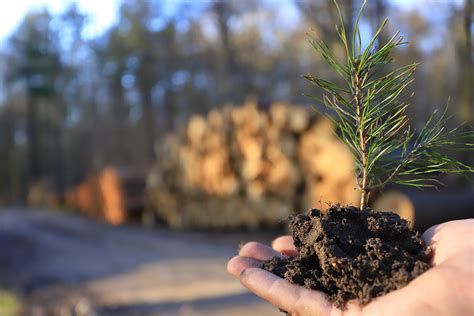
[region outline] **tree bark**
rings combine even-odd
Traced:
[[[141,88],[142,98],[142,121],[143,121],[146,140],[146,148],[145,152],[146,152],[147,161],[151,162],[154,158],[155,134],[155,123],[153,106],[153,102],[151,94],[151,90],[146,87]]]
[[[462,46],[462,55],[461,62],[462,80],[461,78],[462,89],[460,106],[461,106],[460,112],[462,117],[462,120],[468,123],[472,123],[472,109],[474,104],[473,95],[473,71],[474,73],[472,55],[473,50],[472,37],[472,22],[473,0],[465,0],[464,7],[464,42]]]
[[[40,145],[39,143],[40,139],[40,135],[38,126],[37,107],[36,100],[30,96],[27,102],[27,127],[28,157],[28,180],[29,184],[39,179],[40,174]]]
[[[63,154],[62,137],[63,135],[61,125],[60,127],[61,122],[56,122],[55,127],[54,125],[52,129],[53,151],[53,162],[55,182],[55,192],[58,196],[62,198],[64,194],[65,185],[64,176],[64,167]]]
[[[463,128],[467,131],[471,128],[474,122],[473,117],[474,100],[473,85],[474,85],[473,78],[474,67],[473,66],[473,54],[472,31],[472,24],[473,0],[465,0],[464,5],[464,36],[461,48],[460,60],[461,82],[461,100],[459,101],[461,121],[468,124]],[[473,156],[471,152],[466,151],[462,153],[461,160],[464,163],[468,165],[472,165]],[[466,184],[465,179],[460,177],[461,184]]]
[[[228,5],[224,2],[218,1],[214,3],[213,9],[217,17],[217,23],[221,40],[222,42],[224,53],[223,55],[225,68],[224,73],[222,79],[219,84],[222,88],[221,93],[221,102],[227,102],[232,99],[235,92],[231,88],[235,80],[234,79],[238,70],[237,68],[234,50],[231,43],[230,36],[230,32],[228,24],[229,14],[228,9],[229,11]]]

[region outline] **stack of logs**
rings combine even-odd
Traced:
[[[357,202],[358,194],[353,174],[354,162],[350,153],[334,134],[334,128],[330,122],[302,107],[277,102],[265,110],[260,110],[255,102],[248,101],[241,107],[226,107],[212,111],[205,117],[196,114],[188,122],[184,136],[170,135],[164,144],[157,149],[158,161],[148,177],[148,194],[159,217],[173,228],[235,228],[242,227],[253,228],[264,225],[274,226],[284,221],[288,215],[314,207],[325,209],[331,201],[346,204]]]
[[[122,170],[112,167],[106,167],[100,171],[92,174],[84,181],[76,187],[69,190],[65,193],[65,205],[70,208],[79,210],[84,215],[104,221],[114,225],[122,224],[128,220],[135,218],[140,217],[144,211],[145,203],[145,172],[134,170]]]

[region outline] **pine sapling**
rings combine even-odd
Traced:
[[[315,100],[325,105],[327,111],[325,115],[337,126],[341,139],[348,147],[354,156],[356,164],[355,169],[357,184],[361,192],[360,210],[366,209],[370,192],[383,187],[391,182],[414,187],[437,187],[442,184],[436,177],[441,173],[450,173],[461,174],[474,172],[474,167],[465,164],[452,156],[457,151],[474,150],[474,131],[462,125],[451,129],[446,128],[446,123],[453,117],[447,115],[447,108],[439,114],[436,110],[429,118],[422,129],[418,131],[411,127],[406,112],[409,105],[406,88],[414,80],[413,76],[418,64],[414,63],[393,70],[385,74],[381,74],[382,69],[392,63],[391,54],[396,47],[406,44],[398,31],[384,44],[379,47],[380,35],[387,23],[386,18],[365,48],[362,44],[359,25],[362,11],[366,2],[363,3],[355,22],[352,34],[347,34],[339,6],[334,1],[339,12],[340,26],[335,28],[346,52],[343,60],[338,59],[325,42],[321,40],[311,41],[312,47],[320,53],[326,63],[341,77],[344,84],[340,85],[320,78],[316,78],[309,74],[305,76],[313,85],[323,90],[323,97],[311,96]]]

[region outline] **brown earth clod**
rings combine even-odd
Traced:
[[[342,308],[348,300],[357,299],[360,304],[366,304],[376,297],[383,295],[400,288],[430,268],[429,259],[430,253],[419,233],[411,230],[407,221],[390,212],[374,212],[370,210],[361,211],[355,207],[341,207],[337,205],[332,207],[326,212],[322,213],[314,208],[308,214],[293,216],[290,221],[294,242],[299,254],[296,258],[274,258],[264,263],[263,268],[291,282],[308,288],[325,292],[337,307]]]

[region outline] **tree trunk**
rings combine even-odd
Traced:
[[[176,102],[173,91],[168,90],[165,92],[164,101],[164,107],[166,112],[166,116],[165,129],[166,133],[170,133],[174,131],[174,122],[176,118],[176,112],[175,105],[176,107]]]
[[[146,140],[146,150],[145,150],[147,161],[149,162],[153,161],[154,157],[155,135],[155,123],[153,107],[153,102],[151,94],[151,89],[144,87],[141,89],[142,97],[142,121],[143,121]]]
[[[472,126],[474,122],[473,117],[474,100],[473,85],[474,85],[473,78],[473,74],[474,70],[473,63],[472,23],[473,0],[465,0],[464,7],[464,34],[463,43],[461,44],[460,65],[461,73],[460,77],[461,81],[460,83],[461,87],[461,99],[459,103],[460,108],[459,110],[462,122],[467,123],[464,130],[468,131]],[[466,151],[462,153],[461,160],[464,163],[468,165],[472,165],[472,152]],[[465,179],[460,178],[461,183],[465,184]]]
[[[221,40],[222,42],[224,53],[223,55],[224,59],[225,71],[224,69],[222,80],[220,80],[219,84],[222,88],[221,93],[221,102],[227,102],[232,99],[232,96],[235,95],[235,91],[232,91],[231,87],[235,81],[234,79],[236,75],[237,69],[236,61],[234,51],[231,43],[229,25],[228,27],[229,11],[228,4],[219,1],[215,3],[213,9],[217,16],[217,22]]]
[[[462,80],[461,78],[462,89],[460,107],[461,119],[468,123],[472,123],[473,119],[472,114],[472,110],[474,103],[472,86],[473,88],[473,71],[474,73],[472,55],[473,50],[472,37],[472,22],[473,0],[465,0],[464,9],[464,42],[462,46],[461,72]]]
[[[27,102],[27,127],[28,157],[28,180],[29,184],[39,179],[40,174],[40,152],[39,154],[40,146],[40,137],[39,133],[37,111],[35,99],[30,96]]]
[[[17,164],[18,164],[17,151],[14,138],[15,136],[15,132],[16,118],[13,112],[13,107],[9,104],[7,104],[3,113],[4,117],[1,122],[2,126],[0,138],[2,136],[5,146],[1,148],[5,154],[5,159],[6,165],[2,166],[2,176],[6,178],[1,183],[7,193],[8,203],[12,204],[20,201],[21,197],[21,190],[19,185],[22,182],[19,174]]]
[[[116,155],[112,161],[120,165],[124,165],[130,163],[130,156],[129,149],[127,145],[127,135],[129,131],[127,127],[128,112],[125,100],[125,94],[124,89],[120,81],[116,80],[111,86],[113,93],[113,111],[114,119],[113,130],[115,137],[112,150]]]
[[[60,127],[61,122],[56,122],[55,126],[53,126],[52,130],[53,152],[53,161],[55,184],[55,192],[59,197],[63,198],[65,184],[64,177],[63,151],[62,140],[62,135],[63,137],[61,126]]]

